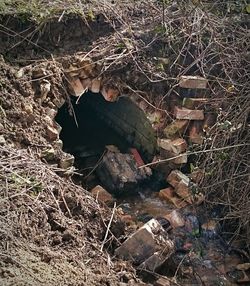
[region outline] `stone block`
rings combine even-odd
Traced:
[[[83,78],[85,79],[80,79],[82,85],[85,91],[90,90],[92,85],[92,82],[90,78]],[[95,88],[93,85],[93,90],[95,90]]]
[[[207,88],[208,80],[202,77],[196,76],[182,76],[180,77],[179,86],[183,88],[196,89],[205,89]]]
[[[40,101],[43,102],[46,100],[47,96],[51,89],[51,83],[49,81],[44,79],[40,84]]]
[[[208,103],[208,99],[204,98],[191,98],[185,97],[183,100],[183,107],[190,109],[203,109],[206,104]]]
[[[175,120],[175,121],[168,125],[163,131],[164,135],[168,138],[175,138],[180,136],[184,134],[186,130],[189,123],[189,121],[187,120]]]
[[[23,107],[24,110],[27,114],[31,115],[29,114],[33,114],[33,105],[31,104],[24,104]]]
[[[172,186],[173,186],[175,189],[182,180],[187,186],[189,184],[190,180],[187,176],[180,171],[178,170],[174,170],[168,175],[167,180],[167,182]]]
[[[166,234],[164,230],[156,219],[151,219],[122,243],[122,245],[115,250],[115,254],[120,258],[125,260],[129,260],[136,264],[140,264],[146,260],[150,257],[156,252],[160,250],[164,247],[164,243],[166,242],[166,238],[164,237]]]
[[[192,143],[201,145],[202,144],[204,139],[203,135],[204,135],[202,128],[202,126],[201,122],[195,121],[193,121],[191,126],[189,130],[189,141]]]
[[[1,122],[0,124],[0,133],[3,133],[4,129],[4,126]]]
[[[175,107],[175,116],[177,119],[184,120],[204,120],[204,114],[203,110],[199,110],[197,109],[195,110],[184,108]]]
[[[46,76],[48,74],[46,70],[44,69],[46,68],[44,68],[37,67],[33,69],[32,74],[32,78],[35,79],[42,78]]]
[[[249,262],[247,263],[242,263],[237,265],[236,268],[238,270],[242,271],[246,271],[250,269],[250,263]]]
[[[101,202],[107,204],[111,204],[114,200],[111,194],[105,190],[102,186],[98,185],[91,190],[91,194],[95,197],[98,202]]]

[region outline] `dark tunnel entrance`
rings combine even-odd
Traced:
[[[97,183],[99,183],[93,170],[99,163],[107,149],[118,150],[122,153],[129,153],[130,148],[136,148],[145,162],[152,160],[155,151],[156,139],[154,131],[144,112],[132,101],[126,97],[122,97],[116,102],[109,102],[105,100],[101,94],[87,92],[79,99],[73,96],[70,103],[65,103],[59,110],[56,116],[56,120],[62,128],[60,138],[63,142],[63,150],[75,156],[75,164],[77,168],[86,180],[82,182],[85,187],[90,188]]]

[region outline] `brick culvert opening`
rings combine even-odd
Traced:
[[[72,154],[75,158],[75,165],[84,178],[83,183],[86,187],[90,187],[96,183],[99,177],[103,184],[112,190],[130,186],[134,186],[136,182],[144,181],[151,173],[148,168],[146,172],[137,168],[142,165],[151,162],[156,152],[156,136],[155,131],[152,126],[146,115],[131,99],[126,96],[120,96],[118,100],[114,102],[110,102],[105,100],[101,93],[94,93],[89,91],[85,93],[80,98],[70,97],[70,103],[67,102],[59,109],[55,119],[62,128],[60,138],[63,142],[63,150],[68,153]],[[111,161],[107,166],[104,159],[111,160],[110,155],[117,164],[113,164],[115,170],[111,171],[110,178],[114,185],[107,183],[107,178],[108,174],[102,175],[103,171],[102,165],[109,169]],[[126,177],[127,182],[121,183],[121,176]],[[97,179],[95,176],[97,170]],[[92,176],[88,176],[91,172]]]

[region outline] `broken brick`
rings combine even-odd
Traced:
[[[202,126],[201,122],[194,121],[191,126],[189,130],[189,141],[195,144],[202,144],[204,137],[203,139],[204,132],[203,134]]]
[[[183,88],[196,89],[205,89],[207,88],[208,80],[202,77],[196,76],[182,76],[180,77],[179,86]]]
[[[102,94],[106,101],[112,102],[116,101],[119,95],[119,90],[116,88],[111,88],[103,87],[101,91]]]
[[[68,82],[70,82],[70,86],[72,91],[76,97],[78,97],[82,95],[86,90],[86,88],[84,88],[79,78],[75,79],[73,79]]]
[[[191,110],[191,109],[175,107],[175,115],[177,119],[184,120],[203,120],[204,118],[204,114],[203,110]]]
[[[130,260],[137,264],[139,264],[143,262],[153,255],[157,251],[163,249],[164,246],[167,240],[164,237],[165,231],[157,220],[151,219],[122,243],[122,245],[115,250],[115,254],[121,259]]]
[[[106,204],[108,204],[112,203],[114,199],[113,198],[111,194],[105,190],[102,186],[98,185],[91,190],[91,194],[95,197],[98,202],[102,202]]]
[[[182,208],[186,206],[188,204],[185,201],[177,197],[174,192],[173,188],[169,187],[171,188],[168,188],[160,190],[159,194],[159,198],[173,204],[174,206],[178,208]]]
[[[170,124],[165,128],[163,132],[166,137],[169,138],[175,138],[181,136],[183,134],[184,134],[189,122],[188,120],[176,120]]]
[[[192,202],[193,204],[193,197],[191,191],[189,187],[189,181],[185,180],[182,179],[178,184],[175,189],[175,191],[180,197],[186,201],[191,204]]]
[[[178,165],[185,164],[187,163],[188,159],[188,158],[187,154],[181,154],[179,155],[178,156],[178,157],[173,159],[171,162],[173,162],[173,163]]]
[[[174,189],[170,187],[168,188],[167,188],[160,190],[159,194],[159,198],[169,201],[174,195]]]
[[[167,182],[172,186],[175,188],[176,188],[181,181],[183,181],[188,185],[190,181],[190,179],[180,171],[178,170],[174,170],[168,175],[167,180]]]
[[[158,139],[158,146],[167,151],[169,151],[175,154],[176,155],[178,155],[186,151],[187,149],[187,143],[183,138],[179,138],[174,140],[166,139]]]
[[[101,80],[100,78],[97,78],[92,80],[91,86],[90,88],[91,92],[95,93],[99,93],[100,92]]]
[[[197,183],[197,184],[201,182],[203,179],[205,175],[205,171],[201,169],[198,168],[196,169],[192,172],[190,176],[192,181],[195,183]]]
[[[138,167],[145,165],[145,164],[140,155],[138,151],[136,151],[138,150],[134,148],[130,148],[130,151],[132,155],[133,155]]]

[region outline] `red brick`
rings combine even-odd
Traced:
[[[174,189],[170,187],[168,188],[167,188],[160,190],[159,195],[160,198],[168,201],[171,200],[171,199],[174,195]]]
[[[180,171],[178,170],[174,170],[168,175],[167,180],[167,182],[170,184],[175,188],[177,187],[179,183],[183,180],[188,185],[190,181],[189,178]]]
[[[159,147],[167,151],[169,151],[175,154],[176,155],[180,154],[186,151],[187,149],[187,145],[186,141],[182,138],[180,138],[172,140],[168,139],[159,139],[158,142]]]
[[[171,188],[168,188],[160,190],[159,194],[159,198],[175,205],[175,207],[180,208],[182,208],[186,206],[187,205],[185,201],[176,196],[175,192],[174,194],[174,189],[170,187]]]
[[[100,92],[101,80],[102,79],[97,78],[95,79],[93,79],[91,83],[91,87],[90,88],[91,92],[95,93],[99,93]]]
[[[132,148],[128,149],[130,150],[130,152],[134,157],[138,167],[145,165],[145,164],[140,155],[138,151],[136,150],[138,149]]]
[[[203,110],[191,110],[191,109],[175,107],[175,115],[177,119],[184,120],[204,120],[204,114]]]
[[[191,174],[191,180],[196,183],[198,184],[199,183],[202,181],[205,175],[205,171],[204,170],[197,168],[199,169],[195,169]]]
[[[206,89],[207,87],[208,80],[202,77],[196,76],[182,76],[180,77],[179,86],[183,88],[196,89]]]
[[[75,96],[77,96],[77,97],[82,95],[86,90],[83,86],[80,80],[81,79],[76,78],[78,79],[74,79],[70,80],[70,86],[72,91]]]
[[[201,122],[194,121],[191,126],[189,130],[189,141],[195,144],[202,144],[203,142],[203,138],[204,132],[203,134],[202,126]]]
[[[188,159],[188,158],[187,154],[180,154],[178,157],[173,159],[172,161],[173,163],[178,165],[185,164],[187,163]]]
[[[98,200],[96,201],[102,202],[106,204],[112,203],[114,199],[113,198],[111,194],[105,190],[102,186],[98,185],[91,190],[91,194]]]
[[[189,203],[193,203],[193,199],[192,194],[189,187],[189,182],[188,182],[185,180],[181,180],[178,184],[176,188],[175,187],[175,192],[183,199]]]

